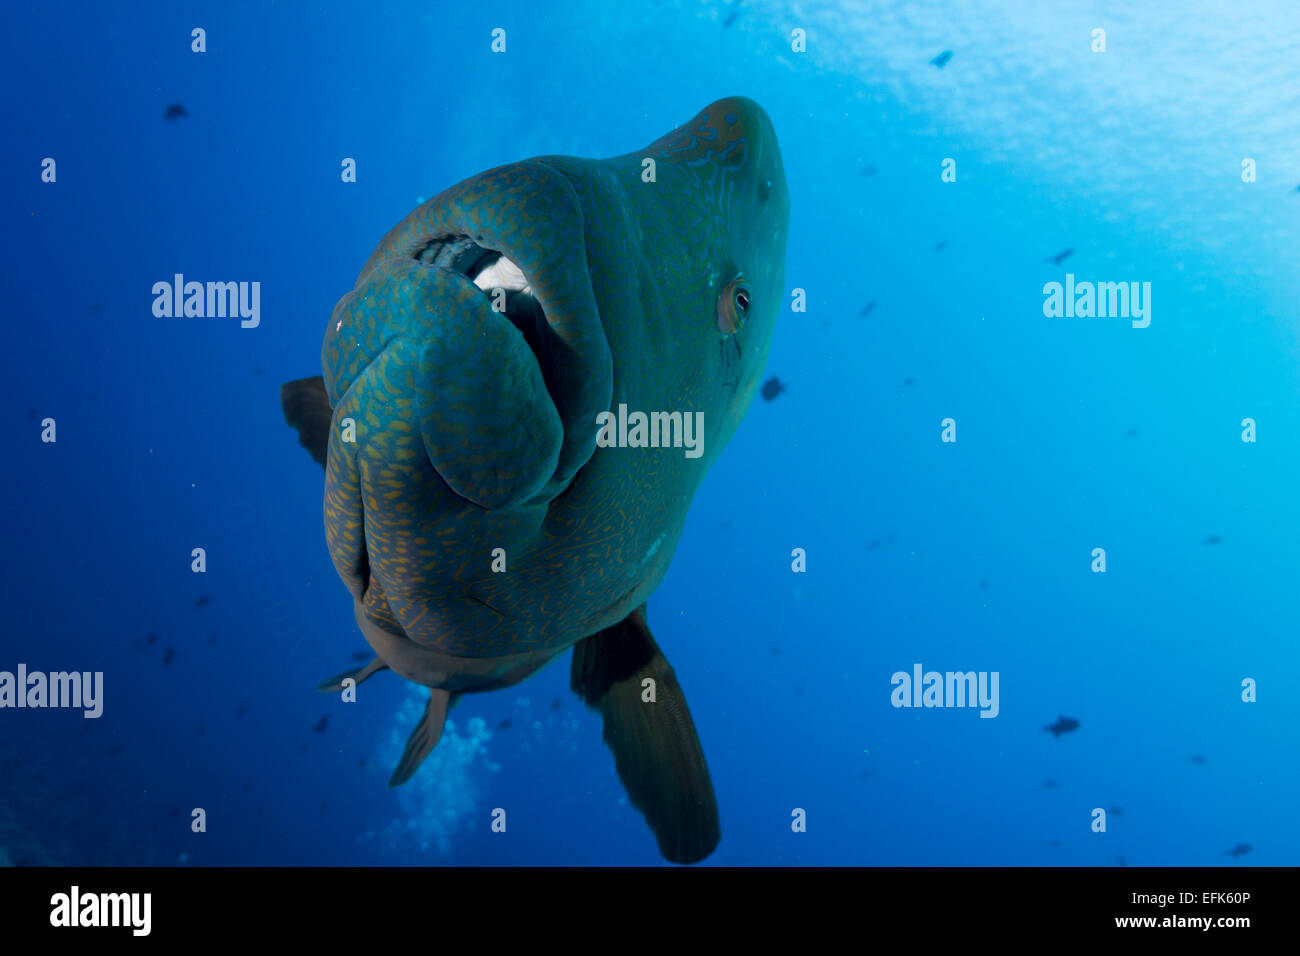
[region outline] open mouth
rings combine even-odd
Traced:
[[[498,251],[482,247],[466,236],[443,236],[432,240],[416,251],[413,258],[425,265],[443,269],[464,275],[480,289],[498,311],[502,312],[524,336],[528,346],[545,370],[542,360],[542,330],[546,328],[546,317],[528,278],[518,265]]]

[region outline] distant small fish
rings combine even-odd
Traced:
[[[786,390],[785,387],[775,375],[762,385],[761,393],[762,397],[769,402],[773,400]]]
[[[1060,784],[1054,779],[1048,778],[1043,781],[1042,786],[1045,789],[1058,789]]]
[[[366,763],[366,756],[360,756],[358,762],[358,766],[364,767]]]
[[[150,632],[146,638],[146,645],[154,645],[157,641],[159,637],[158,632]]]
[[[38,413],[36,409],[30,409],[27,413],[27,417],[28,421],[37,419]]]
[[[723,29],[727,29],[733,24],[740,14],[739,3],[736,3],[722,24]]]
[[[865,780],[870,779],[872,775],[871,771],[864,770],[860,774],[860,779]]]
[[[511,717],[506,717],[500,721],[497,725],[499,729],[508,729],[512,725],[513,721]]]
[[[880,539],[876,538],[869,541],[867,545],[867,550],[873,550],[877,548],[880,544]]]
[[[1055,256],[1049,257],[1046,261],[1050,262],[1055,265],[1059,266],[1074,253],[1073,247],[1069,247],[1056,254]]]
[[[107,755],[114,756],[120,755],[124,751],[124,746],[119,743],[108,748]]]
[[[860,316],[863,317],[869,316],[876,306],[876,301],[872,300],[865,305],[860,312]]]
[[[886,545],[892,545],[898,537],[898,532],[892,532],[887,535],[885,542]]]
[[[314,727],[314,732],[321,733],[325,731],[329,722],[329,715],[323,715]]]
[[[351,656],[351,659],[358,662],[367,661],[373,656],[373,651],[363,650],[354,652]]]
[[[778,655],[782,652],[778,645],[769,645],[768,650],[774,655]]]
[[[978,586],[983,590],[988,590],[989,586],[989,582],[987,578],[983,578],[978,582]]]
[[[556,697],[552,701],[550,709],[553,711],[557,711],[561,707],[561,702],[560,698]]]
[[[1047,844],[1049,848],[1058,848],[1061,844],[1061,840],[1052,840]]]
[[[934,247],[934,251],[937,253],[940,253],[947,249],[947,244],[945,240],[940,240]]]
[[[246,704],[241,704],[239,708],[237,709],[236,714],[237,717],[241,717],[245,715],[247,707]]]
[[[873,165],[867,165],[861,170],[861,174],[866,177],[871,177],[877,172],[877,168]]]
[[[1055,723],[1044,727],[1043,729],[1053,733],[1054,737],[1059,738],[1060,734],[1071,732],[1075,730],[1079,727],[1079,721],[1073,718],[1066,717],[1061,715]]]
[[[1219,535],[1210,534],[1204,540],[1204,544],[1213,546],[1214,545],[1218,545],[1222,543],[1222,539]]]
[[[1120,806],[1114,806],[1109,808],[1107,812],[1113,816],[1120,816],[1124,815],[1124,808]]]
[[[1200,765],[1204,765],[1206,762],[1206,758],[1198,754],[1194,754],[1189,757],[1191,762]]]
[[[214,633],[209,635],[208,639],[208,643],[211,645],[217,643],[218,635]]]
[[[89,312],[92,314],[96,314],[100,311],[101,307],[100,303],[97,302],[92,304],[89,308]]]
[[[207,595],[202,595],[195,600],[195,608],[201,608],[210,605],[210,597]]]
[[[175,655],[174,648],[169,646],[165,650],[162,662],[164,666],[170,665],[174,659]]]
[[[204,734],[205,730],[204,726],[201,724],[196,724],[193,729],[194,733],[200,735]]]
[[[931,60],[930,63],[938,68],[942,69],[949,61],[953,57],[953,52],[949,50],[945,50]]]
[[[908,377],[902,381],[902,387],[908,388],[913,386],[915,382],[914,378]]]
[[[1126,862],[1124,857],[1122,853],[1117,856],[1117,866],[1122,867],[1126,867]]]
[[[1139,429],[1133,428],[1126,433],[1126,437],[1130,439],[1137,437],[1139,433]]]
[[[1240,843],[1225,852],[1225,854],[1235,857],[1240,857],[1250,852],[1252,848],[1249,844]]]
[[[189,115],[184,106],[179,103],[173,103],[168,105],[163,115],[165,119],[172,121],[182,118],[187,118]]]

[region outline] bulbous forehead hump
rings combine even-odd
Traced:
[[[772,125],[764,110],[754,101],[744,97],[729,97],[710,104],[687,123],[651,144],[650,150],[675,163],[689,165],[707,162],[717,165],[752,168],[761,163],[780,163]]]

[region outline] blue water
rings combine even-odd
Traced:
[[[709,864],[1278,865],[1300,861],[1298,802],[1300,370],[1300,10],[1292,3],[1143,3],[1121,13],[1091,2],[792,4],[751,3],[10,4],[3,15],[5,288],[2,668],[104,671],[104,714],[0,709],[0,862],[109,864],[658,864],[656,843],[619,785],[596,718],[568,692],[568,655],[518,687],[461,701],[434,756],[406,788],[384,787],[424,693],[387,673],[366,684],[356,705],[313,691],[364,646],[322,540],[320,474],[280,415],[279,383],[317,373],[324,323],[381,236],[421,200],[480,170],[537,154],[612,156],[641,147],[724,95],[745,94],[765,106],[779,135],[792,202],[785,305],[768,364],[788,391],[756,405],[698,493],[669,575],[649,603],[649,621],[685,688],[716,787],[724,838]],[[261,281],[261,322],[153,317],[151,286],[174,275]],[[924,669],[999,672],[1000,712],[891,707],[892,673]],[[1151,282],[1151,322],[1043,316],[1044,284],[1078,280]],[[1042,729],[1061,714],[1081,724],[1058,738]],[[340,182],[342,157],[357,159],[357,183]],[[191,28],[207,30],[207,53],[190,52]],[[494,27],[507,29],[507,53],[489,51]],[[1104,833],[1093,832],[1093,808],[1113,809]],[[194,547],[207,549],[207,573],[190,572]],[[507,833],[490,831],[493,809],[508,811]],[[43,158],[57,160],[57,182],[41,182]],[[40,441],[44,418],[56,420],[57,443]],[[1092,52],[1092,28],[1106,29],[1107,51]],[[792,549],[806,549],[807,572],[792,572]],[[1091,571],[1093,548],[1106,549],[1106,573]],[[956,420],[956,443],[940,441],[944,418]],[[941,181],[943,159],[956,159],[957,181]]]

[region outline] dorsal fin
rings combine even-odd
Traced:
[[[298,432],[300,443],[321,466],[325,466],[332,412],[322,376],[316,376],[283,383],[281,389],[281,403],[286,422]]]

